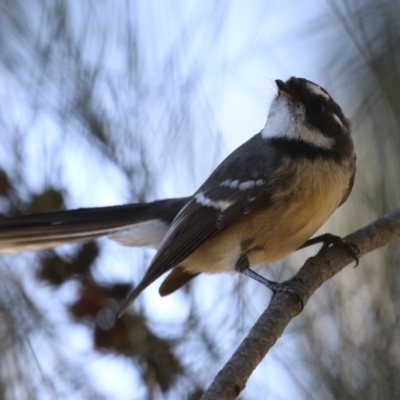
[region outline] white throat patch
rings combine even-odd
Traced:
[[[292,139],[302,140],[319,148],[330,149],[334,144],[334,140],[324,136],[317,130],[307,127],[305,120],[305,111],[304,106],[295,104],[290,108],[289,100],[282,96],[276,98],[272,103],[266,124],[261,133],[263,138],[274,138],[284,137]]]

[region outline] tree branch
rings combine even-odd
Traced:
[[[203,396],[201,400],[228,400],[235,399],[244,388],[250,375],[284,331],[289,322],[301,312],[301,306],[294,296],[283,293],[276,293],[272,298],[268,307],[263,313],[231,358],[219,373]],[[309,258],[290,282],[293,287],[302,298],[304,306],[317,288],[348,265],[354,261],[343,247],[333,246],[328,248],[322,248],[316,256]],[[387,244],[400,237],[400,208],[382,217],[363,228],[349,235],[345,239],[357,246],[360,251],[359,257]]]

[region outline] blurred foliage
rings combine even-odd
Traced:
[[[138,18],[147,11],[132,3],[117,6],[112,2],[100,6],[70,2],[37,0],[30,2],[2,0],[0,4],[0,76],[3,84],[0,95],[5,100],[0,111],[0,150],[1,156],[0,181],[0,211],[4,217],[65,209],[75,191],[84,190],[92,205],[99,195],[99,186],[109,193],[120,191],[119,200],[144,201],[155,196],[154,184],[158,170],[171,168],[173,155],[181,162],[212,159],[218,151],[218,134],[212,123],[213,119],[193,71],[182,72],[182,53],[173,48],[161,57],[154,38],[141,39],[140,34],[152,34]],[[34,255],[1,258],[0,275],[1,286],[7,286],[0,297],[0,307],[3,320],[0,377],[0,397],[9,399],[108,398],[97,386],[91,372],[91,363],[111,355],[117,356],[139,374],[142,386],[129,389],[134,398],[145,391],[148,399],[164,397],[163,393],[197,399],[202,392],[198,378],[189,374],[190,369],[176,353],[176,348],[187,334],[185,326],[169,334],[153,331],[143,309],[127,314],[116,321],[113,311],[132,288],[131,282],[107,284],[99,280],[97,267],[105,251],[99,243],[87,243],[59,251],[48,250]],[[75,324],[86,328],[96,355],[81,361],[74,351],[59,351],[67,345],[62,326],[73,328]],[[207,156],[194,153],[192,144],[201,131],[203,144],[212,139],[213,151],[208,147]],[[74,295],[74,299],[64,304],[58,298],[60,293]],[[188,323],[194,333],[198,323],[193,313]],[[189,176],[181,174],[180,186]],[[167,149],[176,146],[171,158]],[[121,396],[113,390],[112,399]],[[182,37],[179,44],[190,38]]]
[[[28,208],[24,211],[27,213],[37,213],[44,212],[57,211],[63,208],[64,203],[62,194],[60,191],[53,189],[47,189],[38,195],[34,195],[30,200]]]
[[[50,284],[56,286],[58,286],[64,283],[69,279],[72,279],[78,277],[84,277],[88,275],[91,267],[95,261],[99,254],[99,249],[97,244],[93,242],[89,242],[84,244],[68,259],[57,254],[56,252],[52,251],[43,252],[40,265],[37,271],[37,278]]]
[[[11,185],[7,174],[4,170],[0,170],[0,196],[6,196],[11,188]]]
[[[227,2],[199,7],[191,14],[175,3],[160,11],[160,3],[150,2],[144,8],[132,1],[122,4],[35,0],[30,2],[2,0],[0,4],[0,96],[3,100],[0,115],[0,211],[2,216],[56,210],[82,204],[97,205],[99,189],[109,201],[145,201],[153,198],[167,186],[159,175],[174,172],[177,194],[193,188],[218,155],[220,137],[205,89],[202,72],[210,62],[213,74],[226,77],[228,70],[215,68],[212,57],[230,46],[222,31],[233,7]],[[128,363],[134,377],[130,392],[133,398],[198,399],[209,382],[266,304],[265,290],[246,290],[241,280],[215,284],[220,299],[207,309],[212,285],[206,285],[200,301],[190,285],[184,292],[180,311],[185,320],[164,325],[152,319],[151,306],[139,302],[132,311],[116,321],[112,311],[131,289],[131,279],[105,279],[98,270],[109,249],[100,241],[42,253],[0,258],[0,359],[0,399],[120,398],[118,393],[104,394],[90,367],[111,354]],[[400,397],[397,336],[399,332],[399,279],[396,273],[400,258],[399,245],[363,258],[358,269],[344,271],[318,291],[284,338],[291,338],[274,349],[274,372],[279,365],[286,374],[283,392],[293,391],[293,398],[316,399],[394,399]],[[351,118],[358,157],[358,174],[353,194],[341,210],[332,231],[345,233],[367,223],[400,204],[400,136],[399,29],[400,5],[393,1],[329,1],[324,17],[307,26],[307,38],[324,38],[317,55],[330,89]],[[267,24],[270,8],[253,1],[259,19],[251,25],[259,29],[244,43],[244,64],[256,44],[273,59]],[[76,327],[84,328],[96,356],[79,356],[62,334]],[[254,378],[257,398],[277,398],[264,371]],[[140,275],[148,260],[145,254],[132,252],[128,264]],[[163,15],[167,10],[186,21],[183,28]],[[287,26],[288,32],[304,54],[300,38]],[[274,267],[278,280],[286,265]],[[215,88],[221,89],[223,78],[217,78]],[[267,40],[260,35],[266,30]]]

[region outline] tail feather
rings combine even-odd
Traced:
[[[61,244],[88,241],[104,235],[111,235],[126,230],[132,229],[133,226],[142,224],[144,230],[147,221],[161,221],[168,227],[179,211],[187,202],[189,198],[180,198],[157,201],[150,203],[142,203],[109,207],[81,209],[30,215],[0,220],[0,253],[16,253],[26,251],[39,250],[54,247]],[[129,245],[143,245],[143,240],[136,243],[133,239]],[[136,229],[136,236],[140,237],[140,230]]]

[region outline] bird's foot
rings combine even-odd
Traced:
[[[326,233],[311,239],[310,239],[298,249],[304,248],[318,243],[323,243],[323,248],[327,248],[331,246],[331,245],[335,245],[341,247],[347,251],[350,256],[354,259],[356,263],[355,267],[357,267],[359,263],[359,254],[360,252],[358,248],[355,244],[348,241],[344,239],[339,236],[328,233]]]

